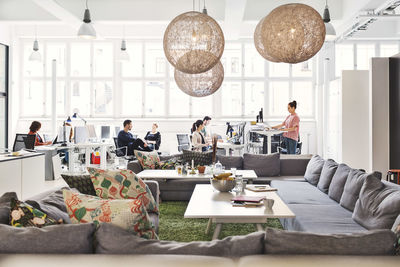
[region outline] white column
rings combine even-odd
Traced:
[[[52,61],[52,100],[51,119],[51,123],[52,135],[54,138],[57,134],[57,108],[56,104],[57,96],[56,74],[56,61],[54,58]]]

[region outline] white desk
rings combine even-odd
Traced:
[[[240,151],[244,149],[244,145],[240,144],[235,144],[228,142],[218,142],[217,144],[217,148],[225,149],[226,156],[229,156],[230,154],[230,149],[235,150],[233,151],[238,150],[239,155],[240,155]]]
[[[30,153],[23,156],[14,156],[0,155],[0,196],[7,192],[16,192],[19,199],[25,199],[43,191],[45,183],[45,155],[41,153]]]
[[[269,199],[274,199],[274,204],[272,209],[266,209],[264,206],[248,208],[244,207],[233,207],[230,200],[235,197],[236,193],[226,192],[220,192],[216,190],[210,185],[203,185],[197,184],[184,214],[184,218],[208,218],[209,222],[206,231],[208,234],[212,222],[217,223],[213,236],[213,240],[218,238],[223,223],[252,223],[257,224],[257,229],[262,231],[261,223],[266,223],[268,218],[294,218],[295,214],[290,209],[275,192],[253,192],[245,189],[245,195],[254,196],[265,196]]]
[[[85,149],[85,166],[88,167],[90,166],[91,156],[90,158],[92,149],[99,148],[100,148],[100,168],[105,170],[107,161],[106,156],[107,147],[115,146],[113,145],[115,144],[107,143],[81,143],[79,144],[71,144],[66,147],[70,153],[69,157],[68,158],[68,166],[69,170],[74,170],[75,166],[74,167],[74,162],[72,158],[72,154],[74,153],[74,149],[76,148],[81,149]]]
[[[278,134],[283,133],[283,131],[277,130],[251,130],[251,132],[266,136],[267,138],[267,147],[268,149],[267,154],[271,154],[272,145],[272,136]]]

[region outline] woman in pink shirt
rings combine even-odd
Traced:
[[[297,102],[293,101],[288,104],[288,110],[290,114],[285,120],[282,124],[272,127],[274,129],[279,129],[282,131],[284,131],[283,135],[288,154],[296,154],[297,142],[298,144],[299,136],[299,125],[300,119],[298,115],[296,114]]]

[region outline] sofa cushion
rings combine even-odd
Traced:
[[[72,174],[61,174],[62,178],[63,178],[70,188],[73,188],[77,189],[80,193],[90,195],[96,196],[96,193],[89,175],[87,174],[78,174],[80,175]]]
[[[238,236],[228,237],[221,240],[215,240],[207,242],[200,241],[186,242],[147,240],[133,235],[121,229],[108,224],[101,224],[96,234],[96,239],[95,248],[97,254],[171,254],[194,255],[202,255],[226,257],[239,257],[249,255],[263,254],[264,232],[257,232],[243,236]]]
[[[328,193],[329,187],[331,183],[333,177],[338,167],[338,165],[334,160],[330,159],[329,159],[327,160],[326,160],[322,169],[319,181],[317,185],[317,188],[326,194]]]
[[[300,231],[316,233],[324,233],[328,234],[341,233],[350,233],[367,231],[367,230],[352,219],[352,213],[346,209],[345,209],[336,203],[332,205],[322,205],[300,204],[288,204],[288,206],[296,216],[295,218],[282,220],[284,229],[292,231]]]
[[[2,241],[6,240],[8,242],[0,242],[0,253],[12,254],[16,253],[33,254],[39,253],[52,254],[80,254],[93,253],[93,237],[95,230],[95,224],[89,224],[74,225],[72,224],[47,226],[42,228],[31,227],[23,228],[19,228],[6,225],[0,225],[0,234]]]
[[[304,177],[307,166],[312,156],[308,157],[304,157],[299,155],[290,155],[291,156],[293,157],[288,157],[289,155],[286,155],[282,154],[280,158],[280,176],[300,176]]]
[[[97,225],[101,222],[105,222],[113,224],[141,237],[150,239],[157,238],[154,227],[149,218],[148,214],[141,201],[136,199],[132,200],[118,199],[113,200],[107,199],[101,199],[97,197],[75,193],[68,190],[63,190],[63,194],[67,209],[71,219],[71,222],[76,224],[92,222]]]
[[[15,199],[11,199],[10,216],[10,225],[16,227],[37,227],[39,228],[47,226],[54,225],[59,224],[55,219],[51,218],[46,214],[39,209],[35,208],[28,204]]]
[[[246,170],[254,170],[258,177],[263,177],[280,176],[280,154],[278,153],[269,154],[265,155],[261,154],[251,154],[245,153],[243,157],[243,168]]]
[[[61,219],[64,223],[71,223],[64,201],[63,196],[62,189],[59,189],[49,194],[43,198],[36,200],[26,200],[25,202],[35,207],[35,206],[50,217],[58,221]],[[65,188],[63,189],[67,189],[69,188]]]
[[[323,193],[308,182],[292,181],[283,181],[275,180],[271,182],[271,186],[278,189],[277,193],[286,204],[300,204],[323,205],[331,205],[338,204],[334,200],[330,199],[327,195]]]
[[[225,169],[228,170],[232,168],[243,169],[243,157],[239,156],[230,156],[218,155],[217,157],[217,161],[219,161],[224,167],[225,165]]]
[[[332,199],[339,203],[342,195],[343,194],[344,186],[345,184],[351,168],[345,164],[339,164],[337,169],[333,177],[332,178],[328,191],[328,196]]]
[[[143,169],[156,169],[160,164],[160,159],[158,154],[157,151],[146,152],[144,151],[134,150],[134,153],[136,157],[141,165]]]
[[[353,169],[350,170],[350,171],[344,187],[342,196],[340,200],[340,205],[345,208],[351,211],[353,211],[356,203],[359,197],[360,190],[364,183],[365,179],[369,176],[375,177],[372,173],[370,174],[364,172],[364,171]],[[377,179],[376,176],[375,179]]]
[[[389,230],[379,230],[361,233],[343,234],[331,234],[327,235],[299,232],[291,232],[277,229],[267,228],[265,240],[265,254],[304,255],[363,255],[367,256],[374,255],[394,255],[394,250],[395,234]]]
[[[196,166],[200,165],[203,166],[212,165],[212,151],[204,152],[193,151],[187,150],[183,150],[183,154],[182,159],[183,163],[187,163],[191,164],[192,160],[194,160],[195,167]]]
[[[9,224],[10,212],[11,199],[18,199],[17,196],[18,195],[14,192],[5,192],[0,198],[0,224]]]
[[[316,186],[317,185],[320,178],[321,172],[325,162],[325,160],[318,155],[314,155],[309,162],[307,166],[306,171],[304,177],[309,183]]]
[[[129,170],[104,170],[88,167],[88,171],[97,195],[98,196],[103,199],[140,199],[143,203],[147,211],[152,212],[158,212],[158,206],[150,190],[143,180],[136,176],[136,174]]]
[[[367,176],[360,192],[359,197],[354,210],[353,219],[361,225],[368,229],[391,229],[397,217],[400,213],[400,190],[393,189],[386,186],[379,180],[372,176]]]

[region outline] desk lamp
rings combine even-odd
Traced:
[[[67,146],[66,128],[66,124],[68,124],[72,122],[71,119],[71,118],[69,115],[66,121],[64,121],[63,126],[63,140],[61,146]]]
[[[87,122],[87,121],[80,116],[79,117],[78,112],[74,112],[73,116],[71,117],[74,118],[80,118],[85,124],[86,126]]]

